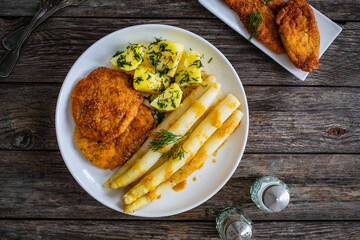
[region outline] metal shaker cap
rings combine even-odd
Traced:
[[[226,230],[226,240],[250,240],[252,236],[252,230],[251,226],[244,221],[235,221],[228,226]]]
[[[276,186],[271,186],[267,189],[265,191],[263,195],[263,202],[265,206],[269,209],[274,212],[279,212],[286,208],[289,203],[290,197],[289,193],[283,186],[279,185],[274,185]]]

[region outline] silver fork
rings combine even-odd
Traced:
[[[45,20],[53,14],[59,10],[68,6],[75,6],[80,4],[85,0],[61,0],[58,5],[55,6],[48,11],[38,20],[33,28],[34,29],[35,28]],[[4,38],[2,42],[3,46],[8,50],[9,50],[13,49],[24,31],[26,27],[24,26],[12,32],[6,36]]]
[[[39,19],[50,9],[57,3],[60,1],[58,0],[40,0],[40,7],[28,26],[26,28],[24,32],[21,36],[15,47],[11,50],[9,51],[1,58],[0,63],[0,77],[6,77],[10,74],[16,63],[19,56],[20,49],[24,42],[30,34],[34,26]]]

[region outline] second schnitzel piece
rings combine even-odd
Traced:
[[[72,95],[72,106],[71,110],[76,124],[80,129],[83,135],[91,140],[98,141],[107,142],[117,137],[125,131],[138,113],[138,109],[143,101],[143,97],[129,85],[129,77],[124,73],[103,67],[93,70],[86,78],[79,81],[74,88]]]
[[[141,105],[137,115],[130,125],[130,127],[121,135],[116,139],[116,147],[117,151],[115,156],[116,160],[120,165],[126,162],[137,150],[144,142],[147,138],[149,133],[153,128],[155,124],[155,120],[153,116],[150,108],[144,105]]]
[[[90,162],[100,168],[105,169],[112,169],[126,162],[137,150],[143,143],[154,126],[154,118],[150,109],[144,105],[141,105],[137,115],[131,123],[127,130],[117,138],[106,142],[99,142],[86,138],[81,132],[78,126],[76,126],[74,134],[75,141],[79,149]]]
[[[224,0],[226,4],[236,12],[239,16],[244,25],[251,34],[254,30],[256,33],[254,37],[276,53],[280,54],[285,52],[284,48],[281,41],[278,31],[278,27],[275,21],[275,15],[266,4],[264,7],[264,3],[260,0]],[[262,20],[259,24],[258,29],[253,29],[252,25],[255,21],[249,21],[249,16],[259,11],[260,11]]]
[[[309,72],[318,68],[319,61],[320,36],[319,32],[314,14],[309,4],[304,0],[290,0],[284,8],[278,13],[276,21],[279,26],[279,31],[282,41],[291,61],[293,62],[296,67],[304,71]]]

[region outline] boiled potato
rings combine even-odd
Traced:
[[[117,52],[111,59],[111,63],[115,66],[119,67],[121,69],[126,71],[130,71],[136,69],[139,65],[139,64],[143,62],[146,49],[143,45],[139,44],[130,44],[126,49],[125,51]]]
[[[175,83],[171,85],[155,99],[152,101],[150,105],[156,109],[160,110],[161,111],[172,111],[176,109],[180,106],[182,96],[182,92],[179,86]]]
[[[142,92],[153,93],[157,93],[162,91],[166,89],[170,84],[170,79],[168,76],[164,75],[161,76],[159,72],[156,72],[154,68],[150,67],[143,66],[139,66],[135,71],[134,76],[133,85],[135,89]]]
[[[147,60],[160,72],[171,77],[175,75],[178,64],[184,51],[184,45],[180,43],[164,40],[158,39],[149,45],[146,55]]]
[[[201,59],[200,55],[195,51],[190,51],[192,52],[188,52],[184,53],[179,63],[176,74],[175,75],[175,81],[180,87],[184,88],[189,86],[198,84],[202,83],[201,71],[201,67],[203,66],[200,59]]]

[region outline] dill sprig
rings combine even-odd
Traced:
[[[184,139],[181,140],[175,144],[174,145],[169,151],[162,153],[161,158],[168,159],[178,159],[180,160],[185,157],[185,153],[187,153],[184,149],[183,147]],[[184,136],[186,136],[185,134]]]
[[[255,37],[259,36],[259,28],[260,24],[264,21],[261,15],[261,12],[264,7],[267,3],[271,1],[272,0],[266,0],[268,1],[261,0],[263,4],[260,10],[249,15],[246,20],[246,24],[248,29],[250,33],[250,36],[248,40],[251,41],[252,38]]]
[[[149,145],[151,150],[155,151],[159,151],[166,146],[177,142],[180,140],[184,139],[189,133],[186,134],[181,136],[170,132],[164,129],[162,130],[154,133],[153,139],[150,143]]]

